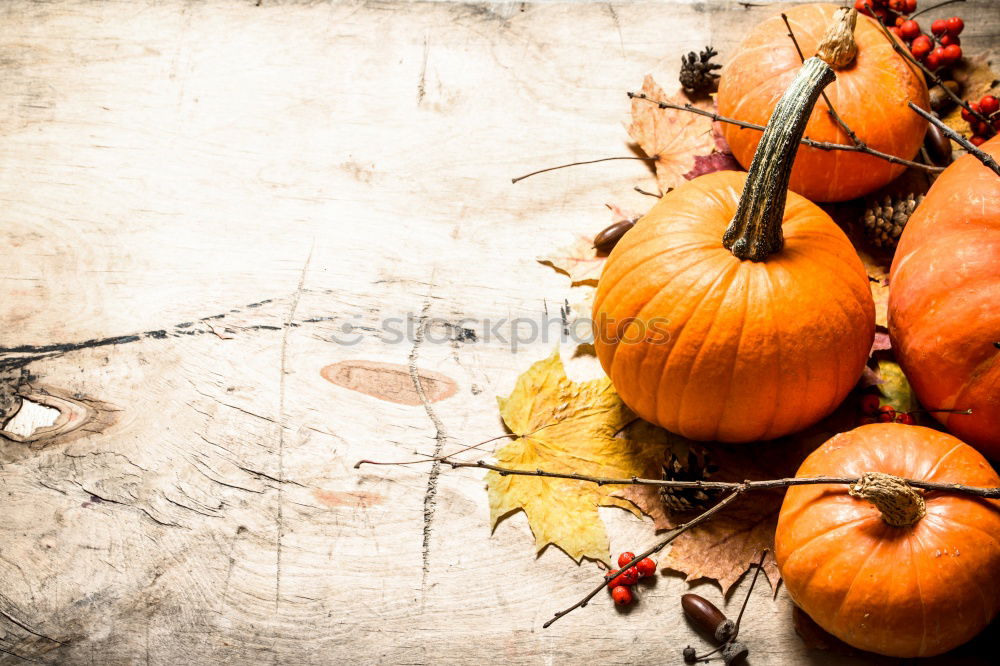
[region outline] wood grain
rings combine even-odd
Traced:
[[[502,434],[494,396],[509,393],[518,374],[557,345],[569,305],[584,297],[535,258],[608,224],[607,203],[644,211],[650,201],[631,187],[655,188],[642,162],[611,162],[553,172],[511,186],[510,178],[542,166],[628,153],[625,93],[650,72],[665,84],[675,78],[681,53],[712,44],[726,57],[748,24],[775,10],[750,3],[494,4],[363,2],[12,2],[0,9],[0,365],[6,386],[72,399],[94,413],[87,425],[39,442],[0,441],[0,664],[365,663],[680,663],[680,649],[698,639],[678,618],[682,578],[662,575],[631,612],[617,613],[606,598],[543,631],[540,623],[593,585],[595,572],[551,548],[536,559],[526,521],[516,515],[491,532],[481,474],[420,467],[352,469],[358,458],[408,459]],[[758,586],[743,626],[754,664],[841,663],[836,655],[808,651],[794,634],[788,598]],[[325,381],[322,368],[364,362],[388,363],[414,377],[441,375],[458,387],[450,397],[398,388],[418,400],[390,400]],[[985,48],[1000,21],[988,0],[962,4],[967,51]],[[604,508],[616,552],[652,542],[650,524]],[[585,354],[568,365],[578,379],[598,372]],[[700,583],[694,587],[719,602],[717,587]],[[547,332],[527,341],[530,320]]]

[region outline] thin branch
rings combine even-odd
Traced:
[[[507,433],[466,446],[456,451],[443,455],[435,457],[427,454],[417,454],[426,456],[422,459],[405,461],[376,461],[367,459],[359,460],[353,467],[358,470],[364,464],[372,465],[378,465],[401,466],[431,462],[438,461],[443,461],[451,457],[468,451],[473,449],[482,450],[480,447],[486,444],[502,439],[519,437],[512,433]]]
[[[899,43],[895,40],[882,20],[875,14],[869,3],[866,2],[865,5],[896,53],[919,68],[925,75],[933,81],[935,85],[940,86],[949,97],[958,105],[965,109],[976,118],[982,122],[989,124],[989,120],[975,110],[964,100],[963,100],[948,87],[944,85],[942,79],[926,67],[907,50],[901,47]]]
[[[542,169],[517,177],[511,179],[511,183],[516,183],[529,177],[539,174],[568,167],[617,160],[632,160],[655,161],[657,157],[625,156],[616,156],[591,160],[575,162]]]
[[[920,15],[947,5],[956,3],[961,2],[965,2],[965,0],[945,0],[945,1],[925,8],[919,11],[913,13],[908,16],[911,20]]]
[[[729,491],[740,489],[748,491],[777,489],[803,485],[851,485],[861,481],[860,477],[800,477],[737,482],[709,481],[692,481],[653,479],[637,477],[625,478],[602,477],[569,473],[551,472],[540,469],[531,470],[508,468],[491,464],[484,461],[464,462],[445,459],[442,463],[455,468],[480,468],[494,471],[503,476],[531,476],[568,479],[594,483],[600,486],[607,485],[646,485],[672,488]],[[957,492],[984,498],[1000,499],[1000,487],[991,488],[909,479],[902,479],[910,486],[930,491]]]
[[[713,506],[691,520],[672,529],[668,535],[658,543],[635,557],[621,569],[626,570],[640,560],[658,552],[682,534],[701,523],[720,511],[744,493],[748,489],[742,484],[733,484],[737,486],[733,491]],[[576,609],[586,606],[593,597],[606,587],[612,576],[609,571],[602,580],[600,584],[579,601],[564,610],[555,613],[553,617],[543,624],[543,628],[547,628],[557,620]]]
[[[936,117],[911,102],[908,102],[910,109],[917,113],[936,126],[949,138],[957,142],[967,151],[981,161],[984,165],[992,170],[998,175],[1000,175],[1000,166],[993,157],[981,150],[958,133],[953,130]]]
[[[867,146],[839,144],[814,140],[804,136],[799,142],[807,146],[827,151],[836,150],[868,154],[895,164],[900,164],[930,172],[943,172],[943,167],[932,166],[904,159],[879,151]],[[659,108],[686,111],[710,118],[715,121],[732,124],[747,129],[762,131],[766,128],[757,124],[725,117],[713,112],[702,110],[688,103],[681,105],[652,99],[643,93],[627,92],[628,96],[633,99],[641,99],[657,105]]]
[[[827,106],[828,113],[831,117],[849,137],[854,145],[864,148],[868,147],[847,124],[836,111],[827,95],[825,90],[820,93]],[[802,62],[805,60],[803,53],[798,43],[786,14],[781,12],[781,16],[786,26],[787,30],[787,34],[791,39]]]
[[[739,633],[741,621],[749,601],[750,595],[755,585],[760,572],[763,568],[766,557],[768,553],[768,549],[763,549],[761,556],[754,573],[751,583],[740,610],[735,623],[735,627],[733,632],[729,639],[731,641],[735,639]]]

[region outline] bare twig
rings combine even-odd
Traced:
[[[960,134],[954,131],[939,119],[911,102],[908,102],[910,109],[917,113],[940,129],[948,138],[957,142],[967,151],[978,159],[986,166],[1000,176],[1000,167],[994,158],[977,147]]]
[[[602,477],[569,473],[551,472],[540,469],[531,470],[508,468],[491,464],[484,461],[468,462],[455,461],[446,458],[441,462],[454,468],[480,468],[494,471],[503,476],[531,476],[568,479],[594,483],[600,486],[607,485],[646,485],[672,488],[729,491],[743,488],[747,491],[768,490],[804,485],[851,485],[860,481],[860,477],[801,477],[735,482],[709,481],[692,481],[653,479],[639,477],[623,478]],[[1000,487],[990,488],[967,486],[960,484],[943,483],[909,479],[903,480],[911,486],[930,491],[957,492],[985,498],[1000,499]]]
[[[941,172],[943,168],[923,164],[885,153],[866,146],[839,144],[814,140],[804,136],[799,142],[807,146],[823,150],[838,150],[848,152],[864,153],[893,163],[900,164],[930,172]],[[641,99],[657,105],[659,108],[686,111],[710,118],[715,121],[732,124],[747,129],[763,131],[765,126],[757,124],[725,117],[713,112],[702,110],[688,103],[681,105],[653,99],[643,93],[633,92],[627,92],[628,96],[633,99]]]
[[[895,40],[882,20],[873,11],[870,4],[866,2],[865,5],[894,50],[902,57],[919,68],[935,85],[940,86],[949,97],[958,105],[965,109],[976,118],[982,122],[989,124],[989,120],[976,111],[949,88],[943,84],[942,79],[925,66]]]
[[[378,465],[401,466],[446,460],[452,456],[466,452],[473,449],[481,450],[481,446],[503,439],[518,437],[518,435],[511,433],[507,433],[478,442],[464,447],[456,451],[441,456],[435,457],[425,454],[418,453],[418,455],[425,455],[423,459],[404,461],[375,461],[366,459],[360,460],[354,465],[354,469],[358,469],[363,465]]]
[[[760,560],[757,564],[751,583],[736,620],[734,630],[729,640],[735,639],[739,633],[741,621],[749,601],[750,595],[755,585],[760,572],[763,568],[766,557],[769,551],[765,548],[761,554]]]
[[[712,507],[689,521],[673,528],[665,538],[655,545],[635,557],[621,569],[626,570],[637,562],[661,550],[686,531],[705,521],[734,501],[748,489],[742,484],[735,484],[736,488]],[[610,572],[603,579],[601,583],[579,601],[564,610],[555,613],[553,617],[543,624],[543,628],[547,628],[557,620],[576,609],[586,606],[592,598],[605,588],[612,576]]]
[[[908,16],[911,20],[920,15],[947,5],[956,3],[961,2],[965,2],[965,0],[945,0],[945,1],[925,8],[919,11],[913,13]]]
[[[820,93],[827,106],[828,113],[835,122],[841,127],[851,140],[854,145],[865,148],[867,146],[847,124],[835,110],[825,90]],[[801,61],[805,60],[803,53],[798,43],[786,14],[781,12],[781,17],[785,24],[788,32],[787,33],[793,43]]]
[[[632,160],[655,161],[657,157],[627,156],[617,156],[591,160],[575,162],[542,169],[517,177],[511,179],[511,183],[516,183],[527,178],[538,174],[573,166],[583,165],[616,160]]]

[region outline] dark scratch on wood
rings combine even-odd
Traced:
[[[612,3],[608,2],[606,5],[616,28],[619,36],[620,45],[622,57],[625,58],[625,51],[623,35],[618,15]]]
[[[423,49],[422,64],[417,87],[417,105],[420,105],[425,96],[426,88],[426,75],[429,52],[429,46],[427,37],[425,35],[423,43]]]
[[[414,337],[414,343],[408,358],[408,363],[411,379],[422,404],[436,431],[433,457],[438,458],[448,437],[443,423],[432,406],[421,381],[421,376],[416,365],[419,349],[423,341],[431,301],[427,300],[422,309],[418,325]],[[433,519],[436,506],[437,485],[440,472],[440,461],[435,460],[430,471],[424,498],[422,556],[422,583],[425,587],[429,570],[430,546]]]

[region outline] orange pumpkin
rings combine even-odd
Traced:
[[[927,428],[888,423],[867,425],[833,437],[809,456],[798,470],[797,477],[828,476],[858,478],[875,472],[858,485],[798,485],[788,489],[780,512],[775,540],[775,556],[790,597],[826,631],[857,648],[895,657],[923,657],[943,653],[969,640],[987,626],[1000,611],[1000,502],[949,492],[916,491],[890,477],[984,487],[1000,487],[1000,478],[981,454],[953,436]]]
[[[908,100],[928,110],[928,93],[923,74],[894,52],[886,36],[872,19],[860,15],[855,31],[856,55],[851,63],[837,71],[837,79],[826,91],[830,102],[849,127],[870,147],[908,160],[918,152],[928,124],[906,106]],[[802,63],[780,15],[759,24],[742,43],[733,59],[722,69],[717,100],[720,115],[763,125]],[[788,187],[814,201],[840,201],[862,196],[890,182],[906,168],[865,154],[803,147],[797,158]],[[814,51],[837,8],[831,4],[809,4],[785,9],[795,37],[806,54]],[[825,101],[820,101],[813,111],[805,132],[807,138],[850,145],[853,141],[829,114]],[[734,155],[745,167],[749,164],[762,133],[727,124],[721,127]]]
[[[622,239],[609,256],[598,285],[593,312],[596,354],[624,402],[641,417],[691,439],[736,442],[774,438],[807,427],[833,410],[857,382],[868,356],[874,333],[874,308],[865,270],[846,236],[820,208],[786,189],[789,170],[808,113],[823,86],[833,77],[832,69],[820,58],[810,58],[777,107],[749,173],[719,172],[697,178],[668,193]]]
[[[990,457],[1000,461],[1000,307],[1000,177],[970,155],[959,159],[941,174],[904,228],[890,271],[889,325],[894,351],[921,402],[930,409],[972,409],[972,415],[938,412],[933,413],[949,430]],[[1000,135],[980,147],[996,159],[1000,159]]]

